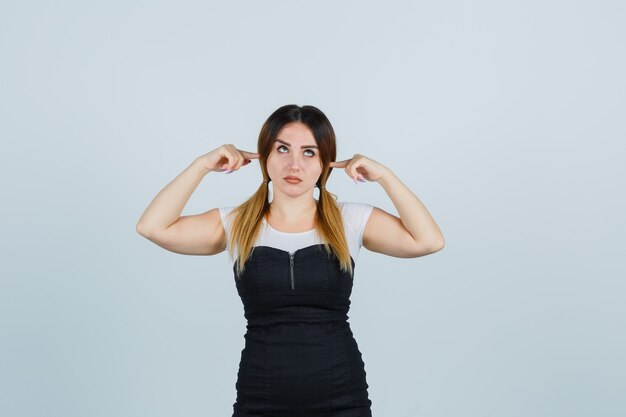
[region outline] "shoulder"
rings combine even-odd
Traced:
[[[235,207],[236,206],[226,206],[224,207],[220,207],[218,208],[220,212],[220,213],[227,214],[231,212]]]
[[[368,219],[374,207],[375,206],[365,203],[350,201],[345,201],[339,202],[338,200],[337,204],[339,205],[343,217],[345,222],[351,225],[356,228],[360,228]]]
[[[236,206],[226,206],[224,207],[218,207],[219,211],[222,222],[225,228],[230,223],[229,215],[235,207]]]
[[[370,213],[375,206],[365,203],[349,201],[338,201],[337,203],[340,208],[342,212],[348,215],[366,215]]]
[[[224,207],[220,207],[218,208],[221,216],[224,217],[228,215],[235,207],[233,206],[228,206]]]
[[[344,226],[349,237],[354,243],[358,247],[362,246],[364,231],[374,206],[366,203],[347,201],[345,202],[337,202],[341,209]]]

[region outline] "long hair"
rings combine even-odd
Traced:
[[[247,260],[251,255],[253,247],[261,230],[262,220],[269,216],[269,177],[266,164],[279,131],[286,125],[293,122],[301,122],[310,129],[319,148],[319,154],[322,164],[322,171],[316,185],[320,190],[315,217],[315,229],[323,244],[328,255],[334,254],[339,261],[340,269],[353,276],[353,272],[349,249],[345,235],[341,211],[336,202],[337,196],[326,190],[326,183],[332,170],[328,163],[336,160],[336,140],[334,131],[328,118],[316,107],[309,105],[300,106],[293,104],[282,106],[273,112],[262,126],[258,139],[257,150],[259,154],[259,163],[264,181],[253,195],[240,205],[234,208],[229,214],[232,218],[230,232],[230,243],[229,250],[232,255],[237,247],[237,275],[243,274]]]

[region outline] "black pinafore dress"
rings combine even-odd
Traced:
[[[236,385],[237,396],[232,417],[371,417],[371,403],[368,394],[364,362],[347,320],[353,281],[349,273],[340,270],[339,262],[334,254],[327,255],[322,243],[298,249],[294,253],[268,246],[255,246],[242,275],[237,277],[236,262],[233,268],[237,290],[244,307],[244,315],[247,320],[244,349],[242,350]],[[351,258],[353,269],[356,262]]]

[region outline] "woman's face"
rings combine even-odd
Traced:
[[[267,168],[268,174],[272,181],[275,193],[280,192],[286,195],[295,196],[310,192],[320,177],[322,170],[322,165],[314,136],[307,126],[300,122],[293,122],[286,125],[279,131],[267,161]],[[286,181],[287,176],[299,177],[300,181]]]

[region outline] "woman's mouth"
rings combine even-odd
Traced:
[[[302,180],[296,177],[290,176],[288,177],[284,177],[284,180],[289,183],[292,184],[297,184],[301,182]]]

